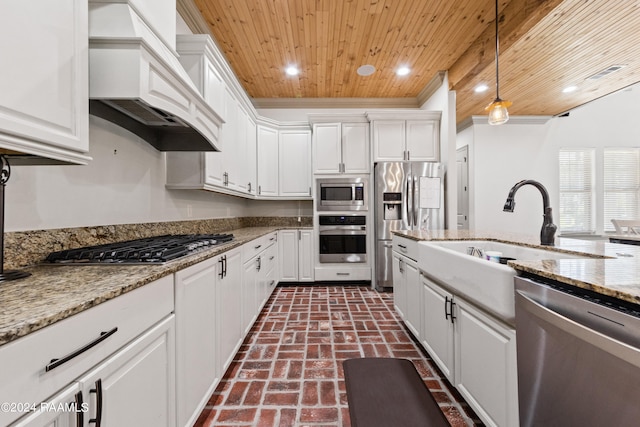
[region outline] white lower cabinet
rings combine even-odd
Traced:
[[[393,259],[394,302],[396,309],[400,314],[407,326],[416,338],[420,339],[422,327],[422,311],[421,307],[422,301],[422,292],[419,278],[420,276],[416,261],[394,252]]]
[[[218,382],[222,374],[219,370],[216,347],[217,333],[216,311],[211,308],[216,306],[216,283],[218,271],[222,271],[223,257],[215,257],[178,271],[175,275],[176,354],[176,375],[177,425],[182,426],[194,424],[199,414]]]
[[[515,329],[501,322],[477,308],[471,303],[449,291],[422,275],[421,279],[423,296],[422,310],[423,316],[421,343],[447,378],[458,390],[486,425],[509,427],[518,425],[518,402]]]
[[[453,383],[454,379],[453,375],[454,369],[454,331],[455,325],[453,317],[450,313],[453,306],[453,295],[439,286],[435,284],[423,276],[421,276],[421,282],[423,289],[423,321],[421,341],[422,346],[426,349],[448,380]]]
[[[174,325],[174,316],[172,315],[134,341],[79,380],[84,398],[88,403],[88,411],[85,415],[85,425],[91,425],[91,420],[95,420],[95,425],[114,426],[159,427],[175,425],[175,416]]]
[[[47,410],[43,410],[35,411],[22,418],[15,423],[10,427],[38,427],[42,426],[59,427],[75,427],[83,425],[85,414],[83,411],[88,408],[88,403],[83,401],[83,395],[80,389],[80,384],[75,382],[46,401],[41,403],[40,408],[58,408],[63,407],[72,409],[67,411]]]
[[[3,368],[0,386],[0,402],[32,402],[31,412],[16,420],[23,412],[0,411],[0,425],[25,426],[88,426],[91,419],[102,421],[102,425],[175,426],[175,360],[173,286],[173,276],[167,276],[0,347],[0,364]],[[78,405],[79,411],[74,411],[73,404]]]
[[[278,233],[278,240],[280,267],[280,280],[283,282],[310,282],[314,281],[313,246],[313,230],[307,229],[294,229],[290,230],[280,230]]]
[[[406,316],[407,295],[406,284],[403,273],[403,257],[394,252],[392,256],[392,266],[393,288],[394,306],[400,317],[404,320]]]
[[[262,267],[262,253],[244,262],[243,266],[242,287],[242,330],[244,335],[248,332],[256,318],[258,313],[258,289],[260,282],[260,274]]]
[[[229,366],[243,339],[242,316],[242,253],[241,248],[231,250],[216,258],[222,260],[219,268],[222,270],[218,272],[216,286],[216,300],[214,304],[216,315],[217,350],[218,370],[222,375]]]
[[[458,327],[455,337],[456,359],[456,387],[485,423],[490,426],[517,426],[519,422],[516,355],[516,339],[515,330],[500,323],[463,300],[457,300],[458,313],[456,320]]]

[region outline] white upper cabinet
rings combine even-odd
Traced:
[[[242,103],[242,95],[222,78],[224,67],[223,62],[210,37],[202,35],[179,35],[177,43],[177,48],[180,54],[180,61],[210,107],[224,119],[218,139],[219,152],[167,152],[167,188],[204,189],[246,197],[256,194],[256,127],[248,101]]]
[[[340,173],[342,160],[341,155],[341,123],[318,123],[313,125],[313,144],[314,174],[331,174]]]
[[[0,88],[0,152],[15,154],[11,164],[37,164],[56,163],[87,164],[91,159],[88,155],[88,3],[84,0],[34,0],[28,1],[10,0],[3,3],[0,19],[0,50],[2,57]]]
[[[291,199],[298,200],[311,199],[311,138],[309,126],[303,124],[291,125],[284,125],[263,119],[257,126],[257,180],[258,186],[257,197],[264,199]]]
[[[369,113],[368,116],[371,121],[372,139],[374,154],[374,162],[383,161],[440,161],[440,145],[439,130],[441,113],[428,111],[412,111],[404,113],[399,112],[387,113]]]
[[[257,154],[258,158],[257,165],[257,174],[258,190],[257,195],[267,197],[278,196],[278,130],[264,125],[257,125]]]
[[[368,122],[346,123],[315,123],[313,135],[314,174],[323,174],[357,173],[364,174],[368,173],[370,169],[369,144],[369,126]]]
[[[342,123],[342,153],[343,173],[369,173],[371,162],[369,152],[369,123]]]
[[[279,196],[302,198],[306,197],[311,198],[311,135],[309,129],[297,130],[285,129],[287,130],[280,129],[279,134]]]

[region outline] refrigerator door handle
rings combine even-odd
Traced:
[[[418,225],[418,208],[420,205],[416,192],[416,182],[418,181],[418,177],[414,175],[413,179],[412,184],[413,187],[411,191],[411,197],[413,200],[413,204],[412,208],[413,214],[413,224],[417,229]]]
[[[411,174],[407,176],[406,186],[406,190],[405,194],[408,223],[409,227],[412,227],[413,214],[412,210],[413,204],[413,200],[411,196],[410,189],[410,185],[412,178]]]

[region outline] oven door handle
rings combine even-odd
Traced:
[[[536,317],[562,330],[566,333],[576,337],[608,353],[637,367],[640,367],[640,350],[614,338],[608,336],[562,315],[562,314],[552,310],[531,298],[520,291],[516,291],[516,304]]]
[[[333,228],[329,229],[324,229],[319,231],[319,235],[366,235],[366,230],[362,230],[360,229],[356,230],[339,228]]]

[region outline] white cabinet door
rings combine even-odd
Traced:
[[[405,323],[409,329],[418,340],[421,336],[422,324],[421,318],[423,298],[422,297],[422,286],[420,282],[420,274],[415,261],[405,258],[404,261],[404,272],[406,295],[406,300]]]
[[[404,261],[403,257],[394,252],[392,256],[393,286],[394,304],[399,316],[403,321],[406,317],[407,295]]]
[[[247,182],[246,190],[249,194],[254,195],[257,193],[257,138],[256,123],[251,117],[247,117],[246,126],[247,126],[246,139],[247,152],[244,166],[246,170],[245,173],[245,178]]]
[[[369,147],[369,123],[342,123],[342,152],[343,172],[348,173],[352,173],[365,174],[369,173],[371,161]]]
[[[234,151],[235,156],[234,157],[233,167],[229,173],[229,186],[243,192],[248,192],[248,168],[251,166],[247,164],[248,155],[247,138],[247,126],[249,118],[247,113],[243,110],[241,106],[237,104],[237,111],[236,109],[237,119],[236,148]]]
[[[299,230],[298,266],[298,280],[301,282],[314,282],[314,249],[313,230]]]
[[[439,122],[431,120],[408,120],[406,123],[406,149],[408,153],[408,160],[413,161],[440,161],[439,148]]]
[[[223,176],[223,186],[233,189],[237,189],[239,180],[238,169],[241,161],[238,157],[241,151],[239,142],[240,132],[239,116],[238,112],[239,108],[238,103],[230,88],[225,88],[225,122],[222,126],[221,131],[221,138],[225,147],[224,151]]]
[[[175,413],[175,368],[174,317],[173,314],[133,341],[79,380],[86,400],[89,402],[89,411],[85,415],[85,425],[91,419],[101,420],[102,425],[108,426],[167,427],[174,426],[176,422]]]
[[[211,309],[216,305],[216,278],[219,259],[212,258],[179,271],[175,275],[176,354],[176,381],[177,417],[179,426],[192,425],[195,421],[212,393],[221,375],[219,371],[216,356],[216,311]]]
[[[258,291],[260,283],[260,272],[262,268],[262,253],[244,264],[242,279],[242,286],[241,295],[242,301],[241,305],[242,315],[242,331],[243,335],[248,333],[258,314]]]
[[[340,123],[316,123],[313,128],[313,149],[314,173],[319,174],[336,174],[341,172],[342,154],[342,132]]]
[[[310,131],[306,130],[279,130],[279,195],[287,197],[306,197],[311,198],[311,144]]]
[[[485,423],[492,426],[517,426],[519,422],[518,417],[518,401],[516,355],[516,339],[515,330],[496,321],[464,301],[458,299],[457,327],[455,344],[456,352],[456,386],[463,396],[471,405]]]
[[[86,416],[83,409],[88,407],[87,397],[82,394],[80,390],[80,384],[75,382],[46,401],[36,405],[33,412],[26,415],[14,423],[10,424],[10,427],[75,427],[83,425]],[[57,409],[61,407],[70,409],[64,411]],[[21,405],[24,403],[14,402],[9,402]],[[76,408],[76,413],[72,410]]]
[[[451,302],[453,295],[423,276],[421,276],[421,280],[423,288],[423,312],[421,342],[423,346],[428,352],[446,377],[452,382],[454,381],[454,335],[455,325],[450,312],[455,309]],[[446,313],[450,313],[449,317]],[[453,314],[455,317],[455,310]]]
[[[219,365],[218,372],[223,372],[227,369],[242,341],[242,285],[241,281],[242,269],[241,248],[235,248],[216,258],[224,258],[220,268],[222,269],[217,276],[215,309],[218,341],[218,353],[217,358]]]
[[[298,230],[280,230],[278,233],[278,241],[279,251],[278,255],[280,268],[280,281],[298,281]]]
[[[278,130],[261,125],[257,126],[257,137],[258,169],[257,167],[258,196],[278,196],[278,161],[279,157],[278,152]]]
[[[313,230],[296,230],[280,230],[278,238],[280,269],[280,281],[285,282],[310,282],[314,281],[314,261]]]
[[[372,134],[374,154],[374,161],[403,161],[405,158],[405,120],[377,120],[372,123]]]
[[[71,163],[84,164],[91,160],[87,155],[89,150],[88,97],[88,5],[86,0],[39,0],[25,1],[11,0],[3,3],[0,15],[0,51],[2,55],[2,76],[0,83],[0,148]]]

